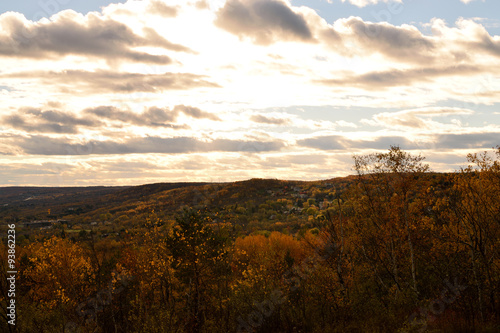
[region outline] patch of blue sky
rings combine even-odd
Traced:
[[[0,1],[0,13],[11,11],[22,13],[28,20],[37,21],[43,17],[47,18],[57,13],[62,10],[68,9],[72,9],[80,13],[85,14],[91,11],[99,11],[101,7],[107,6],[112,3],[124,3],[127,1],[99,0],[23,0],[19,1]]]
[[[474,111],[474,113],[469,115],[464,114],[459,116],[459,118],[462,118],[467,122],[468,126],[475,127],[479,127],[492,124],[498,124],[500,119],[500,103],[495,103],[490,105],[484,104],[478,104],[456,100],[447,100],[445,101],[441,101],[437,103],[437,106],[448,107],[452,107],[468,109]]]
[[[0,91],[1,91],[5,90],[10,92],[16,90],[8,86],[0,85]]]

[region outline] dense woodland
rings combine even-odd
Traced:
[[[104,191],[101,197],[77,204],[60,200],[58,206],[47,200],[42,212],[35,205],[2,210],[2,237],[6,234],[7,224],[16,223],[17,239],[16,326],[1,324],[4,332],[383,332],[500,332],[500,149],[467,156],[469,166],[454,173],[444,174],[432,172],[422,158],[392,146],[387,152],[353,157],[356,175],[322,182],[300,182],[256,179],[235,183],[168,186],[141,187]],[[7,279],[7,242],[5,237],[0,246],[0,315],[6,323]],[[21,226],[21,221],[51,217],[65,219],[49,229],[35,230]]]

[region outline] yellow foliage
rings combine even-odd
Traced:
[[[93,284],[94,274],[90,259],[84,253],[83,249],[79,246],[65,239],[58,238],[54,236],[43,243],[34,243],[28,247],[28,253],[30,253],[30,264],[24,271],[22,276],[31,287],[29,294],[35,302],[39,302],[51,308],[63,304],[75,305],[77,302],[82,300],[90,294],[90,288]]]

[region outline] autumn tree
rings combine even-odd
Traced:
[[[354,167],[358,175],[356,190],[354,198],[358,232],[361,242],[359,246],[362,255],[372,268],[383,288],[389,290],[393,286],[399,291],[405,290],[405,285],[411,288],[414,298],[417,299],[419,293],[416,250],[416,238],[418,234],[420,219],[420,212],[415,206],[421,193],[423,174],[429,171],[429,166],[423,163],[424,157],[420,156],[414,156],[402,150],[397,146],[391,146],[388,152],[354,156]],[[408,284],[404,281],[407,275],[411,276]],[[391,281],[388,281],[381,276],[390,276]],[[406,245],[400,241],[405,238]],[[405,265],[405,260],[410,265]],[[409,270],[409,274],[404,273]]]
[[[21,281],[30,289],[25,296],[25,301],[33,305],[42,313],[59,313],[59,320],[65,317],[75,319],[77,305],[95,292],[95,271],[92,266],[90,259],[82,248],[66,239],[53,237],[43,242],[34,243],[28,247],[29,260],[21,275]],[[65,325],[63,320],[60,325]]]
[[[116,266],[116,272],[122,275],[133,277],[130,290],[127,290],[129,295],[120,295],[129,300],[127,328],[132,331],[151,331],[155,329],[161,331],[169,331],[178,324],[182,317],[178,312],[176,307],[179,296],[176,290],[178,283],[172,267],[172,257],[168,249],[166,236],[170,228],[169,223],[161,220],[153,210],[146,218],[140,234],[132,240],[125,250]],[[122,306],[118,307],[121,311]]]
[[[488,152],[480,154],[468,154],[467,159],[470,164],[455,175],[453,191],[450,197],[450,208],[454,216],[455,227],[449,228],[448,236],[457,244],[469,253],[469,258],[464,258],[463,263],[468,263],[472,275],[470,279],[474,286],[477,302],[474,308],[479,310],[479,318],[483,321],[487,319],[487,313],[498,317],[499,308],[500,278],[500,150],[498,146],[494,155]]]
[[[211,296],[221,300],[220,292],[225,286],[220,284],[230,270],[227,258],[228,253],[227,246],[229,239],[224,228],[217,224],[217,215],[213,218],[205,211],[196,211],[192,209],[185,209],[176,219],[177,224],[167,239],[167,246],[171,253],[173,259],[172,266],[176,271],[176,275],[186,288],[188,332],[199,332],[204,324],[208,309],[208,305],[211,300]],[[219,295],[213,295],[214,290]]]

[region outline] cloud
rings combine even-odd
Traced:
[[[122,110],[113,106],[101,106],[85,109],[80,112],[81,116],[78,116],[67,111],[53,110],[45,110],[38,108],[32,108],[24,107],[19,109],[14,113],[0,117],[3,125],[29,133],[75,134],[81,132],[80,129],[85,128],[102,129],[110,127],[122,127],[124,123],[131,125],[155,128],[160,127],[176,129],[188,129],[189,126],[177,123],[179,114],[184,114],[189,117],[197,119],[207,119],[220,122],[220,118],[213,114],[190,106],[178,105],[171,109],[152,106],[147,108],[141,113],[137,113],[130,110]]]
[[[335,125],[339,126],[340,127],[345,127],[355,128],[359,127],[355,124],[351,122],[349,122],[342,120],[338,120],[340,121],[335,121]]]
[[[314,40],[312,33],[305,18],[300,14],[294,12],[290,6],[286,2],[279,0],[228,0],[223,7],[217,13],[215,24],[219,27],[241,38],[245,37],[250,38],[255,44],[268,45],[280,41],[295,41],[310,42]]]
[[[455,54],[460,57],[455,60],[468,60],[481,55],[488,55],[496,58],[500,57],[500,36],[491,36],[484,26],[477,22],[475,18],[469,19],[459,18],[455,23],[455,27],[448,27],[443,19],[433,19],[429,25],[431,27],[433,34],[442,46],[442,48],[451,54]]]
[[[147,27],[146,26],[143,30],[146,39],[151,43],[156,46],[162,47],[166,49],[178,52],[184,52],[194,54],[196,54],[196,52],[189,48],[180,44],[176,44],[171,42],[167,40],[157,33],[154,29]]]
[[[178,9],[179,8],[166,5],[164,2],[158,0],[154,0],[149,3],[148,8],[148,12],[152,14],[159,15],[163,17],[168,18],[176,17],[178,14]]]
[[[264,142],[258,141],[252,141],[221,139],[217,139],[210,141],[202,141],[195,138],[187,137],[175,137],[171,138],[155,137],[145,137],[133,138],[121,141],[101,141],[91,140],[83,142],[73,142],[68,138],[53,138],[45,136],[31,136],[14,139],[12,144],[20,148],[25,154],[38,155],[80,155],[107,154],[111,155],[120,154],[139,154],[154,153],[175,154],[199,152],[259,152],[278,151],[284,147],[284,143],[277,140]]]
[[[170,73],[168,72],[160,74],[124,73],[108,70],[85,71],[83,70],[65,70],[67,71],[55,72],[54,71],[46,72],[42,71],[13,73],[0,76],[6,78],[35,79],[41,80],[44,85],[59,85],[64,92],[73,93],[77,91],[90,94],[95,93],[99,94],[104,93],[119,93],[146,92],[157,93],[166,90],[184,90],[201,87],[221,87],[217,84],[206,80],[204,76],[187,73]]]
[[[249,119],[254,122],[259,123],[273,125],[288,125],[292,122],[289,119],[273,117],[269,117],[259,114],[253,114],[255,115],[251,115]]]
[[[468,48],[482,50],[491,55],[496,57],[500,57],[500,36],[496,36],[492,37],[485,28],[485,27],[471,20],[459,19],[457,24],[461,29],[460,33],[461,37],[464,36],[464,32],[468,32],[473,38],[462,38],[462,40],[458,40],[457,43],[465,45]]]
[[[500,132],[488,132],[484,133],[476,133],[454,134],[444,134],[436,135],[434,140],[436,148],[445,149],[489,149],[498,146],[500,143]]]
[[[128,110],[121,110],[112,106],[101,106],[84,110],[84,113],[97,116],[102,119],[106,119],[116,121],[128,123],[139,126],[164,127],[172,127],[171,123],[176,121],[180,113],[182,113],[190,117],[198,119],[207,119],[217,121],[221,121],[218,117],[212,113],[206,112],[194,107],[181,105],[177,105],[173,109],[165,108],[161,108],[154,106],[148,108],[143,112],[139,114]]]
[[[393,145],[399,145],[403,149],[414,149],[418,148],[418,145],[404,137],[398,136],[388,136],[376,137],[371,140],[355,140],[339,135],[323,135],[325,136],[320,136],[303,139],[297,141],[297,145],[299,146],[328,151],[333,150],[362,149],[384,149]]]
[[[462,2],[466,4],[470,3],[474,1],[477,1],[475,0],[459,0]],[[483,3],[485,0],[482,0]]]
[[[315,131],[323,129],[326,130],[331,130],[338,127],[347,127],[356,128],[357,126],[352,123],[344,121],[335,121],[307,119],[307,117],[299,117],[298,115],[285,112],[272,112],[266,111],[264,114],[252,112],[245,115],[250,121],[257,124],[261,124],[277,126],[286,126],[290,128],[289,130],[298,129],[306,129]]]
[[[445,149],[489,149],[499,145],[500,132],[496,131],[480,132],[475,131],[470,133],[452,134],[433,134],[424,136],[419,139],[411,140],[403,136],[391,135],[374,137],[373,139],[351,139],[341,135],[326,135],[307,138],[297,141],[298,147],[304,147],[327,151],[338,150],[336,151],[362,149],[386,149],[392,145],[397,145],[406,150],[429,148],[442,150]]]
[[[465,19],[461,18],[456,21],[456,27],[448,27],[445,21],[440,19],[434,19],[428,25],[432,30],[432,35],[425,35],[415,26],[406,24],[395,26],[387,22],[369,22],[357,17],[342,18],[330,25],[316,17],[314,26],[321,42],[331,50],[343,56],[350,57],[369,57],[373,55],[382,55],[384,59],[404,63],[429,66],[434,64],[441,65],[447,63],[451,63],[459,65],[473,64],[479,55],[487,55],[500,58],[500,37],[490,35],[484,26],[472,19]],[[314,15],[308,15],[308,23],[312,26],[313,21]]]
[[[459,115],[470,115],[475,114],[473,110],[449,107],[428,107],[426,108],[414,109],[395,112],[385,112],[377,114],[372,117],[373,120],[363,121],[371,125],[385,126],[391,128],[399,128],[404,130],[413,129],[425,129],[434,131],[443,126],[443,124],[432,121],[431,118],[436,117]]]
[[[330,136],[321,136],[303,139],[297,141],[297,145],[299,146],[317,149],[322,150],[342,150],[347,148],[347,141],[345,137],[338,135],[332,135]]]
[[[373,72],[357,75],[344,73],[343,77],[332,79],[315,80],[314,82],[331,86],[344,86],[355,87],[368,90],[383,90],[389,87],[400,86],[406,86],[421,82],[431,82],[435,79],[440,77],[459,76],[469,76],[481,74],[490,70],[486,68],[469,65],[456,65],[458,66],[412,68],[403,70],[393,69],[377,72]]]
[[[145,30],[145,36],[139,36],[128,26],[124,23],[107,18],[95,13],[90,13],[84,16],[71,10],[66,10],[54,15],[50,20],[42,20],[35,23],[27,20],[22,14],[10,12],[0,15],[0,55],[5,56],[34,58],[39,59],[75,55],[100,58],[108,61],[125,60],[148,63],[161,64],[168,64],[172,62],[171,58],[165,55],[159,55],[138,51],[133,48],[147,46],[158,47],[174,51],[192,52],[189,48],[168,41],[149,28]]]
[[[200,0],[196,2],[195,5],[196,8],[201,10],[205,9],[209,9],[209,5],[207,1],[205,0]]]
[[[366,52],[383,54],[386,57],[400,61],[421,63],[424,61],[432,61],[434,56],[433,52],[436,48],[435,43],[431,37],[424,36],[416,27],[408,25],[398,27],[385,22],[376,23],[366,22],[358,17],[348,17],[350,18],[340,20],[337,24],[343,31],[342,38],[354,44],[350,51],[356,54],[362,54],[366,56]]]
[[[366,6],[369,5],[375,5],[379,3],[383,3],[394,2],[402,3],[402,0],[341,0],[343,4],[344,3],[347,1],[347,2],[351,3],[351,4],[361,8]],[[330,3],[331,3],[335,0],[326,0]],[[465,0],[466,1],[474,1],[472,0]],[[461,1],[465,1],[463,0],[461,0]]]
[[[75,165],[59,163],[46,162],[46,163],[37,164],[23,163],[14,163],[7,165],[3,164],[0,170],[0,178],[5,182],[4,185],[11,183],[12,185],[21,184],[27,184],[26,180],[30,179],[33,184],[39,185],[41,177],[61,177],[61,173],[76,172],[80,171]]]
[[[167,109],[163,109],[156,107],[151,107],[147,109],[142,113],[138,114],[128,110],[121,110],[112,106],[100,106],[98,107],[85,109],[83,112],[89,115],[93,115],[103,119],[125,123],[138,126],[161,127],[179,128],[175,126],[171,123],[177,120],[178,113]],[[180,127],[185,128],[185,125]]]
[[[94,119],[82,118],[77,117],[69,113],[55,110],[43,110],[35,108],[21,108],[14,114],[8,115],[1,118],[3,123],[10,126],[15,129],[22,130],[29,133],[48,133],[73,134],[78,133],[78,126],[93,127],[100,126],[103,124],[99,121]]]
[[[211,113],[201,110],[198,108],[190,106],[180,105],[176,105],[173,110],[177,112],[181,112],[190,117],[198,119],[207,119],[215,121],[221,121],[221,119],[217,116]]]

